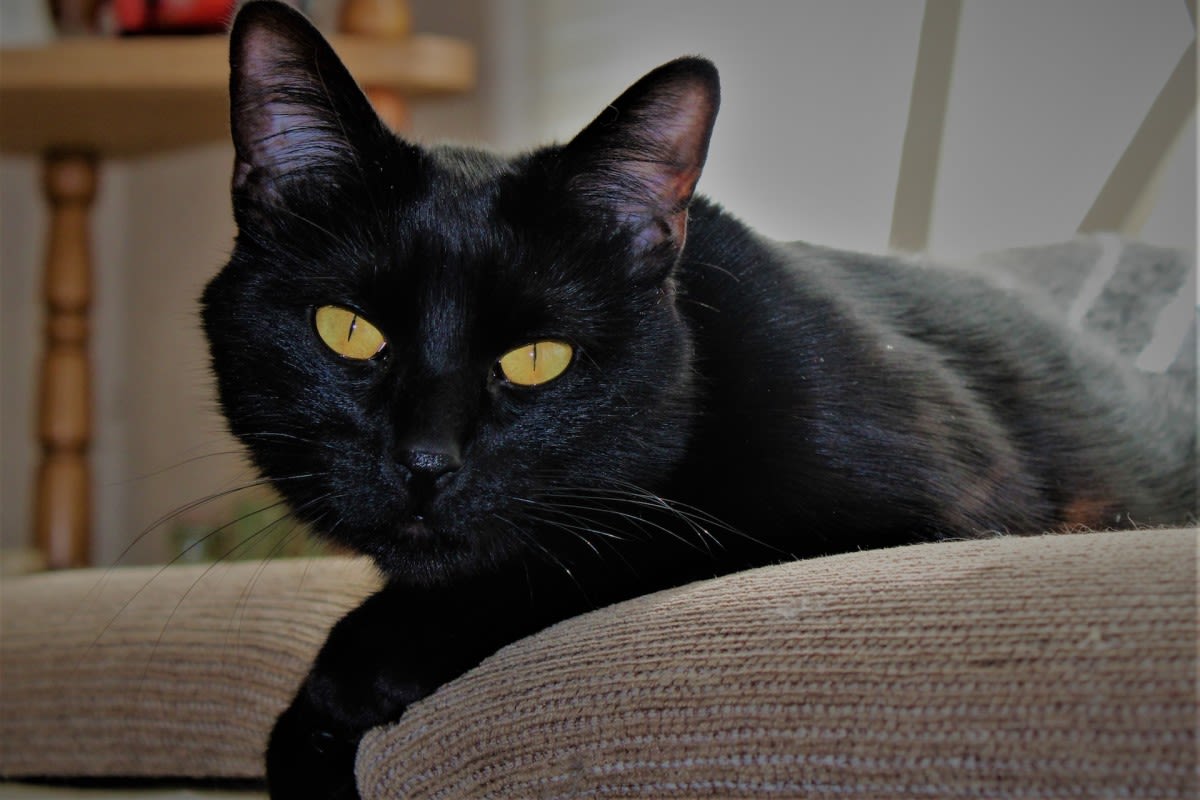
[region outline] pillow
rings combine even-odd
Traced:
[[[408,711],[399,723],[367,733],[358,756],[359,783],[364,799],[427,797],[916,796],[1196,796],[1196,530],[1082,534],[948,542],[842,555],[758,569],[651,595],[578,617],[511,645]],[[274,717],[288,703],[331,624],[379,584],[363,560],[321,559],[211,566],[75,571],[4,580],[0,599],[0,776],[261,778],[265,741]]]
[[[273,720],[290,702],[332,624],[379,585],[366,560],[330,558],[187,566],[76,570],[6,579],[0,587],[0,772],[4,777],[262,778],[266,742]]]
[[[368,733],[358,754],[359,785],[364,798],[785,797],[1196,797],[1196,531],[1084,534],[931,544],[825,558],[755,570],[638,599],[564,623],[506,648],[409,711],[397,725]]]

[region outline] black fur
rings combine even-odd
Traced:
[[[272,3],[249,3],[232,32],[232,126],[236,152],[234,206],[239,232],[230,262],[205,291],[203,316],[225,415],[260,469],[319,533],[376,559],[388,586],[338,623],[294,702],[276,726],[267,755],[273,797],[354,797],[353,756],[359,737],[503,645],[564,617],[644,592],[782,559],[992,532],[1037,533],[1075,523],[1103,527],[1184,520],[1195,508],[1189,443],[1137,407],[1154,399],[1130,370],[976,276],[946,274],[892,260],[767,241],[706,200],[693,198],[720,98],[716,70],[700,58],[673,61],[639,81],[571,142],[510,159],[462,148],[419,148],[388,134],[332,51],[298,14]],[[313,309],[331,303],[354,309],[386,334],[387,348],[371,362],[347,361],[326,348],[313,331]],[[543,339],[568,341],[576,358],[561,378],[533,389],[509,385],[494,369],[498,358],[513,347]]]

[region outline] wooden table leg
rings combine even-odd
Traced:
[[[46,318],[44,349],[40,370],[38,434],[43,453],[37,476],[34,525],[37,544],[52,570],[89,564],[90,495],[91,479],[87,456],[91,437],[91,394],[88,355],[89,325],[88,315],[91,298],[90,208],[97,189],[97,163],[94,155],[83,153],[58,153],[46,155],[44,166],[44,187],[51,217],[43,286]]]

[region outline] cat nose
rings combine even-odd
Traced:
[[[430,482],[435,481],[442,476],[457,470],[461,467],[461,457],[456,448],[418,448],[406,449],[401,455],[402,462],[414,478],[420,478]]]
[[[407,485],[420,501],[424,501],[436,486],[439,480],[461,468],[461,454],[458,447],[452,443],[413,442],[401,448],[399,454],[399,460],[408,472]]]
[[[399,459],[407,471],[405,483],[409,496],[409,512],[414,520],[424,520],[440,480],[453,473],[461,467],[461,456],[456,446],[438,446],[416,445],[401,449]]]

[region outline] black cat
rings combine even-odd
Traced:
[[[1127,367],[1073,341],[1061,326],[975,276],[947,274],[893,260],[768,241],[694,193],[720,100],[717,73],[709,62],[691,57],[668,63],[636,83],[571,142],[509,159],[465,148],[415,146],[388,133],[331,49],[303,18],[281,5],[246,4],[232,30],[233,199],[238,235],[232,258],[203,294],[203,320],[229,426],[298,515],[326,537],[372,557],[389,579],[386,587],[338,623],[269,743],[268,778],[273,797],[354,797],[353,761],[358,738],[502,646],[562,618],[641,593],[783,559],[993,532],[1041,532],[1073,523],[1102,527],[1183,520],[1194,510],[1194,420],[1137,412],[1143,395]]]

